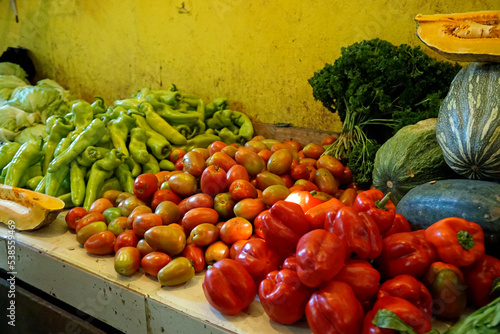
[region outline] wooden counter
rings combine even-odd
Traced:
[[[88,254],[77,242],[74,233],[69,231],[63,218],[59,216],[52,224],[37,231],[15,233],[15,271],[7,267],[7,248],[10,230],[6,225],[0,224],[0,267],[9,272],[14,271],[17,278],[88,314],[90,318],[85,320],[91,322],[94,317],[126,333],[282,333],[311,333],[305,320],[291,326],[280,325],[271,321],[265,313],[257,297],[255,301],[243,312],[235,316],[226,316],[211,308],[203,293],[201,285],[204,276],[204,272],[198,274],[186,284],[175,287],[161,287],[156,279],[145,274],[142,269],[131,277],[121,276],[114,271],[113,256],[96,256]],[[434,327],[443,332],[449,325],[435,322]]]

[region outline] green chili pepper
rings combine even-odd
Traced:
[[[239,128],[238,135],[243,138],[244,141],[248,141],[251,140],[254,134],[254,129],[251,120],[246,115],[242,113],[237,111],[233,111],[232,116],[231,116],[233,121]]]
[[[146,143],[149,138],[149,136],[146,130],[140,127],[136,127],[131,130],[131,133],[129,145],[129,149],[131,157],[137,162],[142,164],[147,163],[149,159],[149,155]]]
[[[39,162],[43,156],[42,145],[42,140],[32,140],[26,142],[20,146],[16,153],[13,157],[11,162],[6,172],[4,183],[11,186],[16,187],[18,186],[20,182],[22,177],[27,171],[29,167]]]
[[[218,134],[223,142],[229,145],[231,144],[240,143],[241,138],[233,132],[226,128],[222,128],[218,133]]]
[[[137,125],[145,130],[149,136],[148,140],[147,140],[146,144],[149,150],[157,159],[161,160],[166,158],[170,153],[172,149],[170,144],[166,138],[151,128],[144,117],[136,113],[132,113],[132,117],[136,120]]]
[[[122,164],[116,168],[114,172],[114,174],[119,181],[121,188],[125,191],[131,193],[133,193],[134,183],[135,180],[129,168],[126,164]]]
[[[157,160],[154,156],[150,155],[150,159],[149,160],[146,164],[142,164],[142,172],[145,173],[150,173],[155,174],[159,172],[160,170],[159,164]]]
[[[206,148],[215,141],[221,141],[221,137],[218,136],[214,134],[211,134],[206,132],[204,133],[196,136],[188,140],[188,142],[185,146],[179,147],[181,148],[188,152],[195,148]]]
[[[34,177],[43,176],[42,169],[42,164],[40,160],[39,162],[29,167],[23,175],[22,174],[21,180],[18,185],[18,187],[24,187],[27,185],[28,181]]]
[[[115,177],[111,177],[105,181],[100,191],[99,190],[98,198],[102,198],[105,192],[109,190],[114,190],[123,191],[123,189],[120,184],[119,180]]]
[[[71,199],[72,203],[76,206],[81,206],[85,198],[85,194],[86,184],[85,179],[86,171],[86,167],[79,164],[77,160],[73,160],[70,165],[70,177]]]
[[[62,166],[67,165],[74,159],[79,155],[89,146],[94,145],[99,142],[106,131],[106,128],[103,122],[99,119],[94,119],[74,140],[68,148],[58,156],[53,159],[50,163],[48,168],[48,172],[54,172]]]
[[[73,124],[69,123],[66,119],[62,117],[58,117],[53,123],[52,127],[46,132],[50,134],[46,137],[45,149],[45,153],[43,169],[43,173],[46,174],[49,164],[54,156],[55,151],[60,141],[68,135],[74,128]]]
[[[173,144],[178,145],[184,145],[187,143],[187,139],[181,134],[176,130],[166,121],[159,115],[155,112],[153,107],[150,103],[144,102],[139,106],[139,110],[144,113],[147,121],[151,128],[152,128],[159,133],[164,136],[167,140]]]
[[[221,110],[227,109],[229,105],[229,103],[228,99],[224,97],[220,97],[215,99],[205,106],[205,117],[208,118],[212,117],[215,112]]]
[[[73,138],[75,138],[91,123],[94,118],[94,111],[91,105],[87,102],[83,100],[79,100],[79,101],[73,104],[70,115],[71,119],[71,122],[75,128],[69,135]]]
[[[46,178],[45,194],[52,196],[58,196],[58,194],[62,192],[63,187],[62,183],[66,178],[69,174],[70,170],[70,160],[67,164],[60,166],[57,170],[53,172],[49,171],[45,174]],[[71,143],[71,138],[67,137],[61,140],[55,151],[55,160],[62,154],[70,147]]]
[[[127,140],[129,134],[131,129],[136,125],[134,118],[130,116],[125,112],[121,112],[119,116],[115,119],[110,120],[107,126],[109,130],[111,135],[111,139],[113,143],[115,148],[122,153],[127,157],[129,156],[129,152],[126,144]]]
[[[166,159],[159,161],[159,164],[160,170],[165,171],[174,171],[175,169],[175,164],[171,161],[169,159]]]
[[[83,207],[88,210],[90,206],[98,197],[98,195],[105,181],[112,176],[114,171],[119,165],[123,163],[125,158],[123,154],[116,149],[110,150],[108,155],[97,161],[93,164],[91,168],[90,173],[87,184],[85,198]]]
[[[135,98],[140,100],[144,100],[146,96],[150,94],[151,93],[151,89],[147,87],[141,89],[132,95],[131,98]]]
[[[26,183],[27,188],[31,190],[35,190],[40,182],[43,178],[42,174],[37,176],[35,176],[29,179]]]
[[[21,146],[21,144],[16,142],[9,142],[2,144],[0,147],[0,169],[3,169],[12,159],[15,155],[18,150]]]
[[[81,154],[77,156],[76,161],[77,161],[79,165],[86,167],[90,167],[92,164],[103,156],[102,151],[103,147],[99,149],[94,146],[88,146]]]
[[[130,157],[129,157],[125,159],[125,163],[126,163],[128,167],[131,172],[133,177],[136,177],[141,174],[142,170],[142,169],[141,165],[132,158]],[[149,162],[149,158],[148,156],[148,160]]]
[[[46,184],[47,176],[45,175],[39,182],[34,190],[37,192],[44,193],[45,193]]]
[[[106,107],[104,101],[101,97],[94,97],[97,99],[91,104],[91,108],[92,106],[94,116],[100,114],[104,113],[106,111]]]
[[[64,194],[56,197],[61,200],[65,203],[64,209],[69,209],[75,207],[75,205],[72,201],[71,194],[72,196],[71,192],[69,192]]]
[[[138,105],[142,102],[142,100],[137,98],[127,98],[129,99],[119,100],[118,100],[114,102],[114,106],[117,107],[119,106],[124,108],[128,110],[133,109],[138,109]]]

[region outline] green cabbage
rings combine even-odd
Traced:
[[[45,125],[41,124],[36,124],[32,126],[24,129],[18,133],[15,137],[15,141],[21,144],[22,144],[28,141],[35,140],[39,140],[44,138],[49,134],[47,134]]]
[[[38,115],[33,113],[28,113],[18,108],[9,105],[5,105],[0,108],[0,128],[8,130],[13,132],[17,132],[27,127],[31,126],[39,120]]]

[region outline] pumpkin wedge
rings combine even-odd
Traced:
[[[0,184],[0,222],[9,225],[13,224],[17,230],[35,230],[47,225],[56,219],[58,215],[64,208],[64,202],[57,198],[29,190]]]
[[[417,25],[417,35],[422,42],[442,56],[450,60],[462,62],[500,62],[500,11],[480,11],[464,13],[424,15],[418,14],[415,18]]]

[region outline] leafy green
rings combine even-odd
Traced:
[[[327,64],[315,73],[308,81],[313,89],[313,96],[332,112],[336,112],[343,123],[342,136],[325,152],[345,162],[349,157],[356,158],[351,153],[355,146],[362,157],[350,164],[357,167],[353,174],[354,182],[364,182],[367,178],[371,179],[375,146],[368,148],[358,147],[359,141],[365,142],[356,127],[364,133],[368,139],[373,140],[378,144],[382,144],[402,127],[432,117],[437,117],[441,101],[446,96],[451,82],[460,69],[461,65],[437,60],[427,55],[418,47],[411,47],[404,44],[396,46],[387,41],[376,39],[364,41],[342,48],[340,57],[333,64]]]
[[[17,132],[24,128],[32,126],[37,120],[36,115],[28,113],[18,108],[9,105],[5,105],[0,108],[0,128],[8,130],[13,132]]]
[[[475,311],[471,314],[454,325],[452,328],[445,332],[445,334],[460,334],[464,333],[471,334],[496,334],[500,333],[500,296],[488,304]]]
[[[14,75],[0,75],[0,102],[10,99],[10,97],[12,93],[16,88],[29,85],[24,80]]]
[[[46,126],[43,124],[36,124],[34,125],[26,128],[22,130],[15,136],[14,141],[18,142],[18,143],[22,144],[26,142],[34,140],[34,141],[39,140],[45,138],[48,134],[46,131]]]
[[[27,76],[28,76],[26,72],[19,64],[8,62],[0,62],[0,75],[13,75],[23,80],[27,80]]]
[[[410,326],[406,323],[393,312],[386,309],[381,309],[377,311],[372,322],[376,326],[382,328],[395,330],[399,333],[404,334],[417,334],[417,331]],[[433,329],[425,334],[439,334],[439,331]]]

